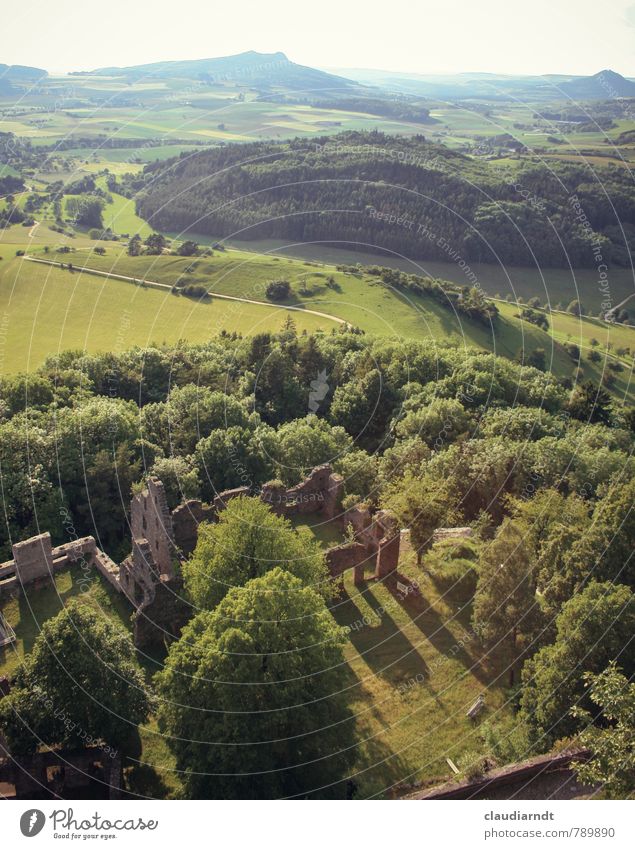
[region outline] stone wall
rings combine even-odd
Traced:
[[[146,595],[133,616],[133,632],[135,647],[145,650],[159,646],[165,646],[179,637],[182,629],[194,612],[184,597],[182,580],[178,577],[170,579],[161,578]]]
[[[354,568],[354,584],[359,586],[365,580],[365,569],[368,564],[374,569],[376,555],[369,552],[366,546],[357,542],[349,542],[330,548],[326,553],[326,560],[331,578],[341,583],[342,574],[349,569]]]
[[[53,552],[50,533],[46,532],[12,546],[16,574],[22,584],[27,584],[44,577],[50,577],[53,573]]]
[[[195,549],[198,536],[198,527],[201,522],[211,522],[217,519],[217,511],[213,506],[205,505],[199,500],[192,499],[181,503],[172,513],[172,520],[175,543],[182,556],[189,557]]]
[[[145,539],[149,543],[157,569],[159,574],[168,577],[173,577],[174,573],[173,562],[176,556],[176,548],[171,514],[168,506],[163,483],[156,478],[150,477],[146,483],[146,488],[132,498],[130,522],[133,541]]]

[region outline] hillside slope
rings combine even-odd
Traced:
[[[283,144],[264,142],[227,146],[148,166],[143,176],[133,181],[139,214],[157,229],[175,232],[188,230],[217,237],[238,236],[242,239],[284,238],[299,242],[321,241],[397,252],[410,258],[499,263],[513,265],[563,267],[593,267],[597,262],[596,246],[604,261],[628,265],[630,261],[630,234],[635,233],[635,206],[629,175],[613,168],[600,182],[587,166],[553,162],[550,166],[527,164],[510,173],[426,141],[421,135],[409,139],[376,133],[349,132],[308,142],[299,139]]]

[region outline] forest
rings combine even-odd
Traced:
[[[247,483],[255,490],[272,478],[292,486],[314,466],[329,461],[344,478],[343,509],[362,504],[391,510],[409,531],[418,562],[447,592],[459,587],[485,651],[502,652],[501,672],[516,704],[513,725],[493,726],[489,743],[502,763],[546,750],[580,732],[599,750],[612,746],[602,711],[621,676],[635,671],[632,647],[635,522],[634,414],[590,382],[569,389],[550,374],[491,355],[432,343],[375,338],[346,330],[299,335],[290,319],[280,333],[245,337],[223,334],[203,345],[150,348],[90,356],[72,350],[50,358],[36,374],[3,379],[0,388],[0,446],[5,512],[0,541],[6,556],[11,542],[49,528],[56,542],[65,541],[69,524],[77,534],[94,534],[114,558],[126,555],[128,498],[150,473],[164,481],[171,508],[185,496],[211,500],[219,491]],[[343,680],[334,668],[310,693],[325,692],[324,711],[297,711],[285,721],[285,734],[314,729],[297,751],[308,760],[303,768],[266,773],[284,752],[231,750],[244,731],[233,689],[211,679],[262,681],[244,710],[257,713],[268,682],[276,681],[276,705],[302,704],[308,684],[282,686],[291,671],[283,651],[237,664],[223,660],[250,645],[316,645],[302,654],[303,669],[325,670],[340,662],[343,636],[329,616],[320,553],[306,533],[299,535],[257,499],[237,499],[218,524],[203,531],[191,562],[183,564],[186,592],[199,611],[170,650],[164,670],[147,690],[127,638],[76,606],[47,623],[34,649],[17,671],[11,696],[3,701],[0,724],[16,751],[33,749],[35,739],[15,720],[14,707],[30,715],[44,740],[69,743],[68,734],[32,698],[38,687],[71,702],[48,651],[47,640],[71,652],[77,622],[83,622],[88,649],[78,647],[76,677],[95,687],[91,651],[110,652],[111,673],[138,682],[124,694],[115,685],[103,705],[81,704],[84,725],[114,746],[125,746],[130,731],[102,714],[120,709],[134,722],[145,722],[155,707],[153,688],[168,699],[158,712],[161,729],[216,741],[215,747],[169,743],[184,771],[185,796],[251,797],[310,793],[324,781],[337,785],[351,766],[356,724],[344,697],[334,697]],[[474,537],[440,555],[431,538],[436,528],[450,525],[470,525]],[[610,768],[595,760],[588,781],[607,780],[607,792],[619,797],[628,778],[609,756]],[[266,770],[258,781],[208,775],[210,756],[227,766]],[[230,722],[199,718],[196,704],[212,701],[234,716]],[[252,724],[249,733],[268,740],[277,729],[275,715]],[[307,406],[312,381],[324,374],[328,389],[318,405]],[[310,634],[283,615],[276,600],[312,622]],[[195,668],[210,670],[197,689],[182,690]],[[245,628],[226,628],[228,619],[238,620],[259,613]],[[284,634],[261,623],[283,616]],[[244,532],[244,522],[253,522],[259,541]]]
[[[344,132],[337,136],[225,146],[147,166],[142,174],[128,178],[128,190],[137,194],[137,212],[157,230],[208,234],[219,238],[239,234],[241,239],[281,238],[299,242],[356,243],[370,250],[396,252],[417,259],[448,260],[450,246],[453,260],[528,266],[595,268],[599,265],[630,265],[635,224],[635,203],[627,170],[608,166],[600,182],[589,165],[552,161],[547,165],[520,159],[512,168],[501,169],[427,141],[422,135],[405,138],[374,132]]]

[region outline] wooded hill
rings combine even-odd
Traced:
[[[406,139],[378,133],[347,132],[335,136],[281,143],[261,142],[226,146],[148,166],[128,187],[138,193],[137,210],[157,230],[198,232],[220,238],[240,234],[240,239],[282,238],[292,240],[356,244],[403,253],[412,258],[563,267],[594,267],[599,263],[629,265],[635,227],[635,201],[628,171],[610,168],[603,172],[601,184],[588,166],[554,161],[546,165],[520,162],[517,167],[475,160],[426,141],[421,135]]]

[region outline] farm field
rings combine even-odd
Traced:
[[[574,365],[560,345],[570,341],[585,349],[591,348],[591,340],[596,339],[602,350],[610,344],[613,349],[635,347],[635,329],[622,325],[610,325],[600,320],[551,311],[547,313],[551,327],[549,334],[517,318],[521,307],[516,303],[498,302],[502,322],[495,335],[490,329],[456,315],[433,300],[387,290],[373,276],[339,272],[332,266],[231,250],[207,259],[190,260],[174,257],[129,257],[124,253],[115,254],[113,258],[92,256],[85,264],[102,270],[171,284],[187,282],[205,286],[212,292],[262,300],[265,282],[281,276],[292,283],[293,295],[289,305],[302,305],[339,316],[369,333],[401,336],[408,338],[433,338],[489,350],[510,358],[515,357],[521,349],[544,348],[553,371],[560,376],[570,375]],[[615,391],[625,396],[631,392],[630,379],[632,356],[624,360],[625,371],[619,374]],[[583,361],[585,376],[600,380],[605,365]],[[327,286],[326,281],[330,276],[335,280],[335,289]]]
[[[0,314],[4,315],[3,354],[3,373],[31,370],[42,364],[47,357],[65,349],[80,349],[88,352],[124,350],[135,345],[174,343],[181,339],[202,343],[222,331],[248,333],[280,330],[287,315],[292,315],[298,330],[330,329],[330,320],[272,307],[217,300],[204,303],[117,280],[102,278],[15,260],[11,263],[0,263]]]

